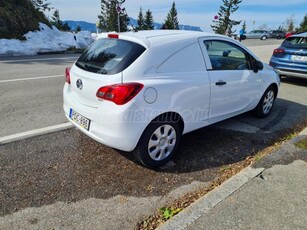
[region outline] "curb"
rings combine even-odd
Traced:
[[[247,183],[252,179],[262,173],[266,168],[254,168],[251,166],[249,166],[240,172],[229,179],[213,190],[208,193],[204,196],[176,215],[162,225],[157,228],[158,230],[181,229],[185,229],[191,224],[201,217],[203,214],[207,213],[211,210],[217,205],[231,195],[240,188]],[[303,136],[307,136],[307,126],[295,137],[288,141],[292,144]]]
[[[47,134],[55,132],[69,129],[73,127],[74,126],[70,123],[68,122],[59,125],[51,126],[34,130],[29,131],[16,134],[3,137],[0,138],[0,146],[4,144],[6,144],[17,141],[33,137],[45,134]]]
[[[249,166],[240,172],[229,179],[213,190],[208,193],[178,214],[169,220],[159,227],[157,228],[158,230],[181,229],[185,229],[192,223],[202,216],[203,214],[208,212],[217,205],[244,185],[248,182],[253,178],[257,176],[265,170],[264,168],[253,168]]]

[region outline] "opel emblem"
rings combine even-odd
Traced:
[[[83,83],[81,79],[79,79],[76,81],[76,85],[78,89],[82,90],[83,86]]]

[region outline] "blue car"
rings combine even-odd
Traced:
[[[307,79],[307,32],[293,35],[290,37],[286,38],[279,48],[275,49],[272,56],[270,60],[270,64],[277,72],[281,76],[292,77],[303,78]]]

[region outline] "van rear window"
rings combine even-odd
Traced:
[[[118,73],[122,71],[132,64],[145,50],[144,47],[136,43],[124,40],[116,39],[104,38],[96,41],[84,52],[76,62],[76,66],[84,70],[91,72],[105,75],[109,75]]]

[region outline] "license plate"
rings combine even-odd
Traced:
[[[83,128],[87,130],[89,130],[90,126],[90,120],[72,109],[70,109],[70,112],[69,117],[75,122]]]
[[[307,56],[292,55],[291,58],[292,61],[307,62]]]

